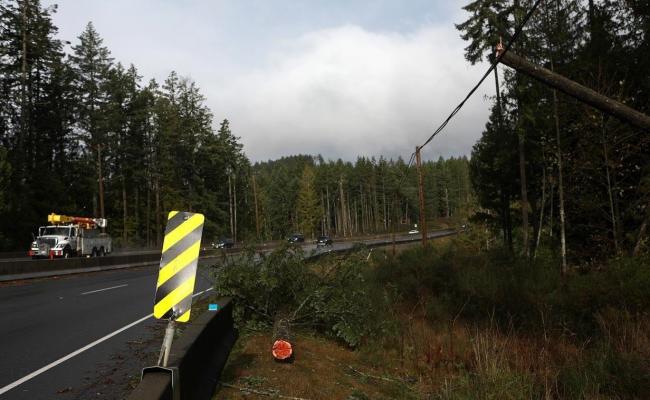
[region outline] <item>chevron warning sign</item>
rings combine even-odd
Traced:
[[[198,213],[171,211],[168,218],[162,250],[154,307],[154,317],[161,319],[169,319],[185,323],[189,320],[195,281],[196,272],[204,221],[204,216]]]

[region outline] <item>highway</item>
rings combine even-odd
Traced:
[[[0,358],[0,399],[96,398],[96,392],[81,398],[89,383],[94,385],[93,378],[117,357],[129,351],[128,341],[144,341],[155,332],[154,326],[161,324],[151,317],[157,271],[156,267],[133,270],[112,271],[36,281],[0,288],[0,315],[3,320],[0,335],[2,354]],[[86,351],[47,370],[4,393],[3,388],[64,357],[65,357],[101,338],[144,318],[142,322],[90,348]],[[200,275],[197,292],[209,288],[209,283]],[[141,366],[129,370],[129,375],[137,374]]]
[[[15,282],[0,285],[0,399],[66,399],[119,398],[130,389],[128,385],[138,381],[141,367],[154,363],[150,356],[159,348],[164,322],[151,318],[158,267],[141,268],[71,275],[65,277]],[[306,254],[352,248],[353,242],[335,242],[333,246],[317,249],[314,243],[302,245]],[[199,268],[195,293],[210,290],[209,276]],[[444,236],[454,231],[433,232],[430,237]],[[364,243],[371,244],[383,241],[375,238]],[[202,260],[200,265],[212,264],[211,260]],[[415,238],[411,236],[397,239]]]

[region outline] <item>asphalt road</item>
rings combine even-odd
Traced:
[[[115,331],[143,318],[152,312],[157,274],[157,268],[145,268],[134,270],[112,271],[36,281],[26,281],[21,284],[0,287],[0,317],[2,321],[0,331],[0,399],[58,399],[79,398],[80,392],[104,364],[128,349],[128,341],[139,341],[152,333],[152,327],[160,323],[151,317],[78,355],[3,393],[3,388]],[[209,284],[200,274],[196,291],[208,289]]]
[[[118,375],[125,379],[137,379],[138,372],[143,365],[125,365],[115,361],[133,351],[131,343],[142,343],[150,340],[158,345],[161,339],[159,330],[165,323],[146,316],[152,313],[157,267],[73,275],[60,278],[26,281],[0,286],[0,399],[65,399],[116,398],[104,390]],[[316,249],[315,244],[303,244],[305,254],[350,248],[353,243],[335,242],[333,246]],[[198,274],[196,293],[210,288],[210,282],[203,272]],[[433,232],[430,237],[444,236],[447,232]],[[114,335],[100,343],[92,344],[110,334]],[[365,242],[370,244],[382,241],[378,239]],[[98,386],[98,380],[104,379],[104,383]]]

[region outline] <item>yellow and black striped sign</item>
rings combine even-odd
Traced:
[[[185,323],[189,320],[195,281],[196,272],[204,221],[204,216],[198,213],[171,211],[168,218],[163,245],[154,306],[154,317],[161,319],[170,319]]]

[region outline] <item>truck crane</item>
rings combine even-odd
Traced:
[[[47,218],[49,225],[39,227],[38,233],[31,245],[28,253],[31,258],[67,258],[75,256],[102,256],[112,252],[112,241],[109,235],[97,229],[107,227],[107,220],[103,218],[94,218],[62,215],[51,212]]]

